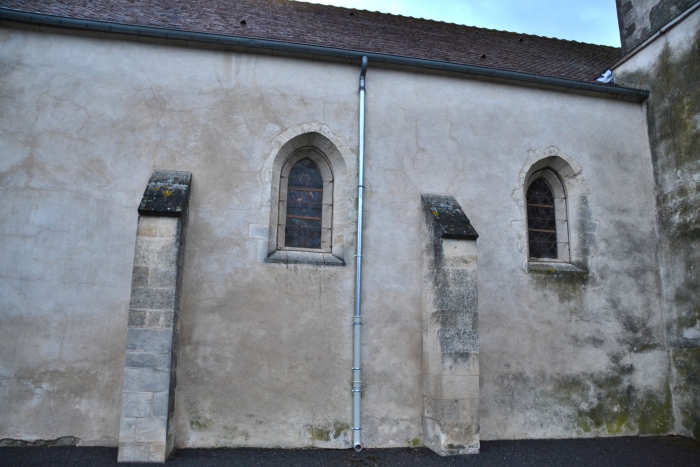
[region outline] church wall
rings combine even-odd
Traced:
[[[233,446],[346,447],[350,445],[351,347],[354,276],[353,186],[356,170],[359,67],[286,58],[5,29],[0,32],[0,151],[1,223],[0,274],[0,438],[31,440],[74,436],[80,444],[116,445],[138,204],[153,168],[193,173],[183,279],[175,418],[177,447]],[[422,444],[422,364],[420,194],[454,195],[478,231],[481,439],[565,437],[667,432],[669,427],[668,363],[659,298],[653,181],[642,105],[499,84],[374,68],[371,63],[367,78],[366,209],[364,298],[363,445],[368,448]],[[347,163],[347,187],[338,200],[346,208],[345,266],[264,263],[265,227],[270,224],[268,167],[277,143],[289,132],[320,131],[341,150]],[[581,185],[570,205],[572,256],[587,276],[528,273],[521,178],[529,163],[554,154],[581,167]]]
[[[654,203],[649,155],[641,105],[488,84],[375,70],[368,85],[368,205],[367,258],[392,252],[382,260],[367,261],[367,282],[379,282],[388,273],[379,266],[391,261],[404,279],[375,296],[368,293],[371,309],[396,314],[383,325],[367,325],[369,347],[385,346],[389,338],[404,333],[395,326],[412,306],[415,278],[408,276],[413,262],[411,248],[420,208],[409,208],[408,201],[419,192],[453,194],[479,233],[479,312],[482,439],[568,437],[663,432],[672,429],[666,353],[658,293],[659,283],[655,257]],[[524,224],[519,205],[519,176],[527,161],[550,154],[547,149],[578,161],[590,189],[581,191],[577,212],[571,212],[571,236],[578,239],[578,264],[591,272],[588,276],[541,275],[526,272]],[[378,358],[386,351],[380,348],[368,352]]]
[[[674,406],[678,433],[700,437],[700,395],[696,384],[700,376],[700,308],[697,303],[700,289],[700,219],[699,215],[700,189],[700,94],[697,87],[700,80],[700,9],[696,11],[620,65],[614,71],[618,82],[631,86],[647,87],[651,91],[647,115],[650,143],[656,183],[660,238],[659,251],[668,337],[673,366]]]

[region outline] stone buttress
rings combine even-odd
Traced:
[[[151,177],[138,210],[139,214],[129,312],[119,440],[118,462],[165,462],[173,447],[172,423],[178,346],[178,318],[185,232],[191,177],[189,172],[154,171]]]
[[[477,233],[455,199],[449,196],[421,195],[424,212],[422,234],[424,243],[423,258],[423,412],[424,444],[440,455],[479,453],[479,369],[477,275]]]

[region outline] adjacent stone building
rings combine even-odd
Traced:
[[[679,433],[700,437],[700,273],[698,266],[700,259],[700,94],[697,87],[700,80],[700,3],[685,1],[660,1],[640,9],[635,2],[626,2],[618,7],[620,18],[638,18],[637,22],[652,25],[640,34],[632,36],[622,32],[623,50],[630,51],[612,67],[619,85],[650,90],[650,98],[645,102],[651,157],[654,171],[658,224],[658,251],[667,348],[670,359],[674,419]]]
[[[255,446],[350,448],[358,430],[364,447],[427,446],[442,454],[478,453],[479,440],[700,433],[700,324],[698,259],[700,11],[696,2],[618,2],[623,49],[332,7],[274,0],[89,2],[0,0],[0,441],[4,445],[41,440],[120,447],[120,460],[164,461],[172,447]],[[363,187],[361,426],[353,426],[353,310],[355,305],[358,185]],[[362,56],[369,58],[364,111],[364,180],[358,180],[360,116],[358,82]],[[610,68],[615,82],[595,81]]]

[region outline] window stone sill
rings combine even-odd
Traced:
[[[577,267],[570,263],[560,262],[530,261],[528,264],[528,272],[530,273],[556,275],[576,275],[580,276],[587,275],[588,271]]]
[[[284,250],[279,250],[268,256],[265,262],[269,263],[286,264],[308,264],[324,266],[343,266],[346,264],[340,258],[336,257],[330,253],[300,251]]]

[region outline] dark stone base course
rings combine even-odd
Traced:
[[[43,447],[66,446],[76,446],[80,441],[80,439],[72,436],[67,436],[55,439],[45,440],[41,439],[33,441],[29,441],[9,438],[0,439],[0,448],[11,447]]]
[[[338,466],[357,467],[361,466],[404,467],[456,466],[523,467],[559,466],[566,467],[608,467],[630,466],[659,467],[700,467],[700,442],[686,438],[669,436],[665,437],[632,437],[560,440],[481,441],[481,453],[475,455],[452,457],[441,457],[426,448],[366,449],[359,453],[349,450],[337,450],[304,449],[295,450],[246,448],[228,449],[191,449],[175,450],[165,465],[176,466],[219,467],[252,466]],[[117,448],[60,446],[56,447],[0,447],[0,465],[17,467],[34,466],[89,466],[94,467],[135,465],[152,466],[154,464],[117,464]]]

